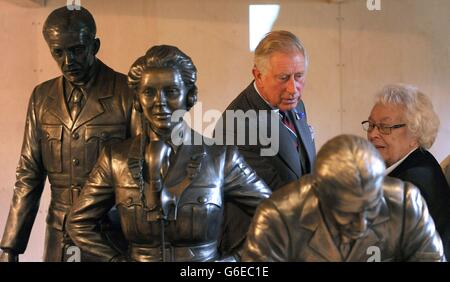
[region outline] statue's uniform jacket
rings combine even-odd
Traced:
[[[124,142],[107,147],[102,154],[68,219],[68,232],[78,246],[108,261],[119,254],[104,238],[96,226],[98,219],[115,204],[119,213],[123,232],[129,242],[128,255],[134,261],[205,261],[219,259],[218,246],[223,236],[224,206],[226,201],[232,201],[251,216],[260,202],[271,195],[270,190],[240,156],[235,146],[180,145],[164,179],[162,207],[167,218],[162,234],[161,221],[148,221],[143,206],[139,187],[140,171],[139,161],[140,147],[140,136]],[[162,257],[161,236],[164,235],[165,257]],[[244,238],[235,238],[240,241]]]
[[[57,261],[61,259],[62,240],[52,230],[64,231],[65,220],[70,208],[77,197],[98,157],[100,151],[105,144],[121,141],[131,136],[132,95],[126,83],[126,76],[114,71],[99,61],[99,71],[89,91],[87,99],[77,118],[73,121],[69,114],[63,90],[64,78],[61,76],[38,85],[34,90],[29,103],[22,149],[20,158],[16,173],[16,180],[13,198],[5,230],[1,244],[1,248],[10,249],[19,254],[25,252],[33,223],[39,208],[40,199],[47,175],[51,186],[51,200],[47,218],[46,250],[44,260]]]
[[[290,183],[273,194],[271,198],[261,203],[256,213],[245,244],[242,257],[242,261],[305,261],[310,262],[343,261],[339,251],[334,242],[328,230],[319,207],[319,201],[312,188],[314,181],[307,175],[302,180]],[[365,236],[356,240],[348,256],[345,261],[369,261],[373,259],[381,261],[440,261],[444,260],[442,243],[426,205],[418,189],[410,183],[401,181],[387,176],[383,184],[384,197],[377,218],[370,224]]]

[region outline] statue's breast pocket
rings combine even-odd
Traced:
[[[43,125],[42,128],[43,136],[41,140],[42,156],[45,168],[49,172],[54,173],[58,173],[62,172],[62,137],[63,125]]]
[[[177,230],[181,237],[189,238],[195,241],[206,241],[215,239],[220,229],[223,217],[222,204],[223,204],[221,188],[213,185],[210,187],[189,187],[180,200],[178,209]]]
[[[105,145],[122,141],[126,138],[126,125],[86,125],[85,140],[85,152],[86,166],[85,168],[87,172],[90,172],[93,166],[94,166],[101,151]]]
[[[139,235],[137,227],[138,222],[138,218],[137,213],[141,210],[141,206],[139,200],[139,188],[130,188],[118,187],[116,190],[116,204],[119,214],[121,225],[122,230],[125,236],[128,240],[134,241]]]
[[[146,220],[146,211],[142,208],[141,196],[139,188],[137,187],[120,187],[116,188],[116,204],[120,218],[122,230],[128,241],[139,243],[151,243],[157,241],[161,238],[160,231],[160,221],[150,222]]]

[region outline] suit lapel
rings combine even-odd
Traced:
[[[198,172],[197,169],[201,165],[198,165],[201,161],[203,157],[203,146],[187,146],[181,145],[178,149],[174,161],[170,165],[168,172],[164,179],[165,185],[169,187],[177,184],[188,178],[195,178]],[[140,170],[140,149],[141,135],[138,135],[133,141],[128,154],[128,167],[134,180],[139,184]],[[200,154],[201,158],[198,158]]]
[[[421,154],[420,148],[417,148],[392,171],[388,174],[388,176],[395,177],[399,177],[401,173],[405,172],[408,168],[412,167],[417,166],[417,164],[423,161],[422,152]]]
[[[301,176],[301,168],[300,159],[298,153],[293,155],[293,152],[296,152],[292,139],[291,134],[284,124],[280,120],[279,125],[279,156],[287,165],[298,178]]]
[[[130,147],[127,160],[129,170],[136,184],[139,185],[140,180],[139,178],[141,173],[140,170],[140,148],[141,136],[140,134],[134,138]]]
[[[386,240],[382,231],[383,229],[379,227],[384,223],[390,219],[389,214],[389,209],[383,197],[382,202],[378,216],[368,229],[364,237],[357,240],[354,244],[346,260],[347,261],[365,261],[367,258],[367,249],[371,246],[379,246],[381,241],[382,242]]]
[[[175,159],[171,165],[165,178],[166,187],[171,188],[188,179],[192,180],[197,176],[200,170],[202,165],[202,161],[205,156],[205,152],[203,146],[189,145],[181,145],[178,149],[176,153]]]
[[[167,219],[175,220],[177,215],[177,205],[187,187],[197,178],[202,167],[203,161],[206,156],[204,145],[180,145],[177,150],[174,161],[170,165],[168,172],[164,179],[163,190],[161,194],[163,206],[164,214],[170,217]],[[128,156],[128,167],[135,182],[139,185],[140,169],[139,159],[140,157],[140,135],[133,140]],[[174,207],[174,213],[170,213],[171,207]]]
[[[254,86],[254,80],[247,88],[245,91],[249,94],[247,96],[249,101],[252,105],[255,110],[264,110],[271,111],[272,109],[261,97],[256,90]]]
[[[323,219],[320,215],[318,220],[317,228],[314,232],[309,242],[309,247],[317,253],[324,259],[331,262],[338,262],[343,261],[339,251],[336,246],[331,236],[330,232],[329,232]],[[315,212],[319,212],[318,208]]]
[[[50,113],[59,119],[68,129],[72,129],[73,122],[69,114],[65,97],[64,93],[63,80],[63,76],[60,76],[56,82],[56,91],[51,92],[49,96],[50,98],[48,101],[48,106],[46,107]]]
[[[113,97],[114,79],[113,75],[102,62],[99,61],[99,71],[92,87],[89,91],[86,103],[83,107],[80,113],[74,123],[73,130],[75,130],[82,125],[93,119],[104,112],[105,108],[102,100]]]
[[[183,195],[184,192],[197,177],[201,170],[206,153],[203,145],[188,145],[186,146],[182,145],[178,150],[174,163],[170,167],[169,171],[164,181],[165,183],[162,195],[163,199],[163,206],[164,214],[168,216],[168,220],[177,220],[177,210],[178,204]],[[170,209],[172,205],[173,210]]]
[[[308,243],[309,247],[327,261],[336,262],[343,261],[340,252],[334,242],[323,218],[320,210],[317,198],[314,198],[305,203],[304,211],[310,211],[302,214],[300,220],[301,227],[310,230],[313,234]],[[383,197],[378,217],[374,221],[364,237],[355,242],[346,261],[364,261],[367,249],[370,246],[379,246],[385,239],[382,231],[383,229],[383,223],[389,220],[389,209]]]
[[[297,177],[301,177],[301,171],[300,160],[297,154],[292,154],[292,147],[290,134],[291,134],[281,121],[280,118],[279,125],[279,148],[278,155],[286,164]],[[247,88],[248,98],[254,109],[260,110],[273,111],[270,107],[261,97],[257,92],[252,82]]]
[[[291,117],[294,122],[295,127],[300,136],[300,139],[305,149],[307,156],[304,156],[305,160],[309,162],[309,166],[311,169],[313,165],[313,161],[315,158],[315,147],[314,142],[312,138],[309,126],[306,121],[306,115],[304,111],[304,106],[302,101],[300,101],[299,104],[294,111],[291,111]]]
[[[371,246],[378,246],[380,241],[381,241],[380,237],[376,234],[372,228],[369,228],[366,232],[365,236],[360,239],[356,240],[348,256],[345,261],[348,262],[354,261],[357,262],[363,262],[366,260],[367,254],[367,249]]]
[[[327,228],[321,213],[320,211],[318,198],[315,196],[310,187],[309,192],[311,196],[305,198],[303,210],[302,214],[300,216],[299,221],[301,228],[309,230],[312,234],[308,242],[308,247],[312,250],[314,254],[319,255],[323,260],[330,261],[342,261],[340,254],[334,242],[331,237],[330,233]]]

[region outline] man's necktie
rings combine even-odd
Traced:
[[[280,111],[280,114],[282,118],[282,123],[288,128],[292,142],[296,151],[299,151],[299,147],[300,149],[300,158],[302,173],[306,173],[310,170],[307,167],[307,155],[306,150],[297,135],[294,124],[291,121],[288,117],[288,116],[287,112],[284,112]]]
[[[75,87],[72,92],[71,98],[70,109],[71,116],[72,120],[75,120],[77,117],[80,111],[81,111],[82,105],[83,94],[81,89],[77,87]]]
[[[298,149],[298,140],[294,125],[289,119],[287,113],[288,112],[284,112],[280,111],[280,114],[282,118],[282,122],[288,129],[289,130],[292,141],[296,149],[297,151]]]

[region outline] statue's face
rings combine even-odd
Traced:
[[[169,135],[174,127],[182,121],[182,116],[173,121],[172,118],[173,113],[177,110],[187,110],[187,90],[178,70],[171,68],[153,68],[145,71],[142,76],[137,92],[143,114],[148,121],[153,131],[159,135]]]
[[[383,197],[379,189],[374,188],[364,192],[364,195],[356,195],[344,189],[338,193],[337,193],[332,205],[328,204],[321,206],[321,208],[325,209],[325,215],[331,217],[331,219],[335,224],[339,232],[343,236],[355,240],[364,236],[365,235],[369,225],[378,217]]]
[[[90,80],[90,71],[95,61],[95,56],[99,47],[99,43],[98,39],[93,39],[84,32],[65,31],[63,30],[53,29],[46,34],[46,39],[52,55],[60,68],[65,78],[69,81],[75,84],[83,84]]]

